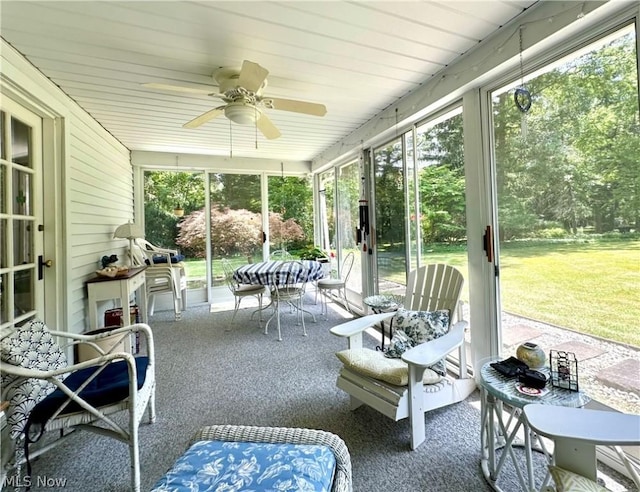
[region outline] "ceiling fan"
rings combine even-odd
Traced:
[[[230,68],[221,68],[215,71],[212,78],[218,83],[219,92],[212,92],[208,89],[179,86],[157,83],[146,83],[141,85],[149,88],[208,95],[220,99],[225,103],[200,115],[183,125],[184,128],[196,128],[209,121],[223,114],[230,120],[241,125],[255,125],[268,140],[278,138],[281,134],[278,129],[265,114],[264,109],[271,109],[294,112],[323,117],[326,113],[326,107],[322,104],[264,96],[263,92],[267,85],[268,70],[256,63],[244,59],[241,70]]]

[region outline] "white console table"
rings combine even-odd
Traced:
[[[87,281],[89,312],[89,328],[93,330],[101,327],[97,307],[98,302],[103,301],[116,299],[120,299],[120,305],[123,309],[123,316],[128,316],[129,309],[129,303],[131,296],[139,290],[139,300],[140,310],[143,322],[147,324],[147,298],[145,282],[145,272],[146,266],[131,268],[124,274],[111,278],[97,275]]]

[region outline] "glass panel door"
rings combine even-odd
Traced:
[[[391,294],[404,295],[406,283],[406,261],[407,257],[405,231],[406,218],[405,213],[405,176],[404,172],[402,139],[398,138],[383,147],[373,150],[373,177],[375,210],[375,247],[377,263],[377,289],[379,294]]]
[[[305,256],[305,252],[313,249],[314,245],[313,216],[313,193],[310,180],[306,178],[287,176],[268,176],[268,185],[269,232],[268,237],[270,254],[278,250],[283,250],[295,257]]]
[[[517,81],[492,93],[497,219],[499,290],[503,355],[512,355],[519,344],[528,341],[541,345],[547,356],[552,349],[574,353],[578,360],[579,386],[593,398],[621,411],[640,414],[637,379],[615,376],[639,372],[640,334],[637,327],[640,316],[640,288],[638,262],[640,255],[640,152],[636,36],[632,25],[529,76],[524,85],[534,100],[525,114],[514,105],[514,91],[522,82]]]
[[[376,253],[377,263],[377,288],[379,294],[404,295],[408,270],[432,263],[445,263],[458,267],[467,279],[466,214],[462,108],[458,107],[435,116],[383,147],[376,149],[373,154]],[[468,283],[466,281],[462,299],[468,301]]]
[[[338,168],[337,191],[337,206],[336,215],[338,234],[337,260],[340,265],[349,253],[354,252],[354,263],[346,285],[349,297],[349,302],[362,310],[362,260],[360,249],[356,243],[355,231],[359,221],[360,172],[359,165],[356,161]]]
[[[3,333],[33,317],[44,319],[44,291],[43,287],[44,265],[42,235],[38,230],[42,222],[41,152],[41,119],[4,96],[0,113],[1,132],[0,137],[0,327]]]
[[[416,180],[409,181],[409,206],[412,211],[410,215],[411,231],[418,230],[415,244],[412,233],[412,268],[432,263],[444,263],[454,266],[460,270],[465,279],[462,300],[468,303],[468,279],[466,233],[466,209],[462,109],[459,107],[416,127],[416,151],[417,157]],[[417,205],[418,213],[414,212]]]
[[[333,168],[319,175],[319,217],[320,229],[319,233],[322,249],[329,252],[336,249],[337,245],[335,235],[335,213],[334,208],[335,186],[335,171]]]
[[[259,175],[220,173],[210,174],[211,232],[212,274],[214,287],[223,284],[224,274],[220,260],[224,258],[228,259],[234,267],[253,262],[262,261],[263,230],[261,208],[261,188]]]

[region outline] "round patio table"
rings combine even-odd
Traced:
[[[244,284],[274,285],[280,279],[274,278],[274,276],[283,262],[279,260],[254,263],[241,266],[234,271],[233,277],[236,282]],[[292,263],[288,262],[284,270],[280,270],[279,276],[288,275],[293,275],[295,283],[304,283],[317,280],[324,277],[325,273],[323,269],[323,264],[314,260],[297,260]],[[301,262],[303,266],[302,269],[297,261]]]

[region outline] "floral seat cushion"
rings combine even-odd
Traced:
[[[239,442],[214,441],[197,441],[179,458],[171,469],[153,487],[152,492],[211,491],[227,490],[273,491],[301,490],[322,492],[331,490],[336,464],[335,456],[329,447],[322,445]]]

